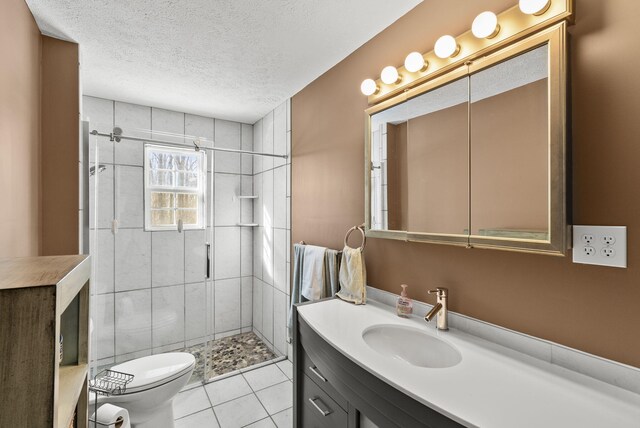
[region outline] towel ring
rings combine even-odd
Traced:
[[[362,243],[361,247],[359,247],[360,251],[363,251],[366,245],[366,238],[364,229],[363,225],[358,225],[360,226],[354,226],[348,230],[345,236],[344,241],[344,247],[348,247],[347,241],[350,235],[353,231],[358,230],[361,232],[362,236]]]

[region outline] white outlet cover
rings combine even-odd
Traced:
[[[608,266],[612,267],[627,268],[627,230],[626,226],[573,226],[573,262],[575,263]]]

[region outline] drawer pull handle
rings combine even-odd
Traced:
[[[321,402],[322,401],[318,399],[320,398],[309,398],[308,401],[325,417],[332,413],[332,411],[330,410],[323,410],[315,401],[317,400]]]
[[[320,373],[315,366],[309,366],[309,370],[314,374],[320,379],[324,382],[327,382],[327,379],[320,374]]]

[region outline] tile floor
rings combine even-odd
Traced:
[[[289,360],[279,362],[251,370],[204,385],[200,385],[183,390],[174,401],[175,428],[292,428],[292,411],[293,389],[292,381],[293,367]]]

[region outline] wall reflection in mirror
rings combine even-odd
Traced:
[[[549,239],[549,173],[548,46],[544,45],[481,70],[371,115],[370,225],[372,230],[405,231],[409,233],[444,235],[501,237],[545,241]]]

